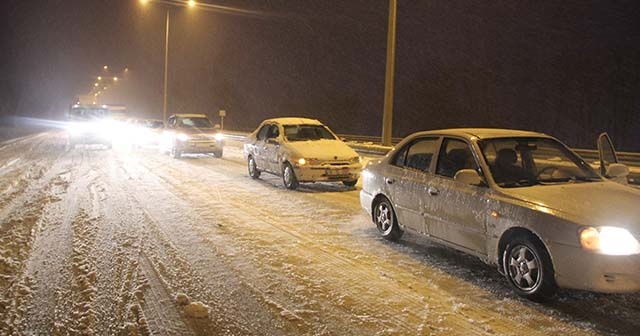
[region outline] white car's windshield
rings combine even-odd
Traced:
[[[210,121],[206,118],[202,117],[182,117],[178,119],[178,125],[179,127],[190,128],[213,128],[213,126]]]
[[[316,140],[325,139],[334,140],[335,136],[324,126],[320,125],[284,125],[284,131],[286,140],[291,141],[299,141]]]
[[[598,174],[582,160],[564,146],[553,139],[528,137],[526,138],[505,138],[482,140],[479,144],[485,159],[488,164],[495,182],[502,187],[521,187],[535,185],[598,181],[602,180]]]

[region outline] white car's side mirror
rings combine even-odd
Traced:
[[[463,169],[458,171],[457,171],[455,175],[454,176],[454,180],[465,184],[474,185],[478,185],[482,184],[482,179],[479,175],[477,171],[473,169]]]
[[[618,178],[625,177],[630,174],[628,173],[630,172],[628,166],[618,163],[612,163],[607,167],[606,172],[606,177],[611,178]]]

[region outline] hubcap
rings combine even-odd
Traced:
[[[291,169],[287,166],[284,171],[284,178],[288,186],[291,182]]]
[[[512,249],[509,258],[509,275],[515,286],[524,291],[530,291],[536,288],[539,284],[541,277],[540,263],[536,254],[528,247],[523,245],[519,245]]]
[[[378,205],[377,210],[377,214],[376,219],[381,231],[385,233],[391,229],[392,224],[391,219],[391,215],[389,207],[383,202]]]
[[[255,163],[252,157],[249,161],[249,171],[251,175],[254,175],[256,167],[255,168]]]

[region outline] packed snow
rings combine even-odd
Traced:
[[[298,191],[285,190],[279,177],[264,175],[257,181],[248,177],[240,143],[229,139],[222,159],[197,154],[176,160],[151,148],[134,149],[123,147],[107,150],[98,146],[84,146],[65,152],[63,133],[49,132],[0,143],[0,335],[68,334],[123,335],[565,335],[636,334],[640,327],[640,294],[612,295],[564,291],[553,301],[541,305],[518,298],[495,269],[474,258],[408,234],[397,244],[380,239],[368,215],[359,207],[359,189],[331,183],[303,184]]]

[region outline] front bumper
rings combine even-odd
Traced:
[[[353,181],[358,179],[362,168],[359,164],[353,164],[351,165],[343,165],[331,166],[327,165],[319,166],[295,166],[294,169],[297,178],[299,182],[314,182],[329,181],[333,182],[338,181]]]
[[[182,153],[189,154],[204,154],[222,152],[223,148],[223,141],[185,141],[183,142],[176,142],[176,149]]]
[[[599,254],[588,252],[578,247],[556,244],[551,244],[550,247],[554,265],[556,280],[558,287],[578,289],[609,293],[615,293],[636,292],[640,291],[640,255],[616,256]]]
[[[68,140],[69,144],[78,144],[87,145],[98,144],[109,145],[113,142],[111,137],[105,134],[100,133],[86,132],[80,133],[68,133]]]

